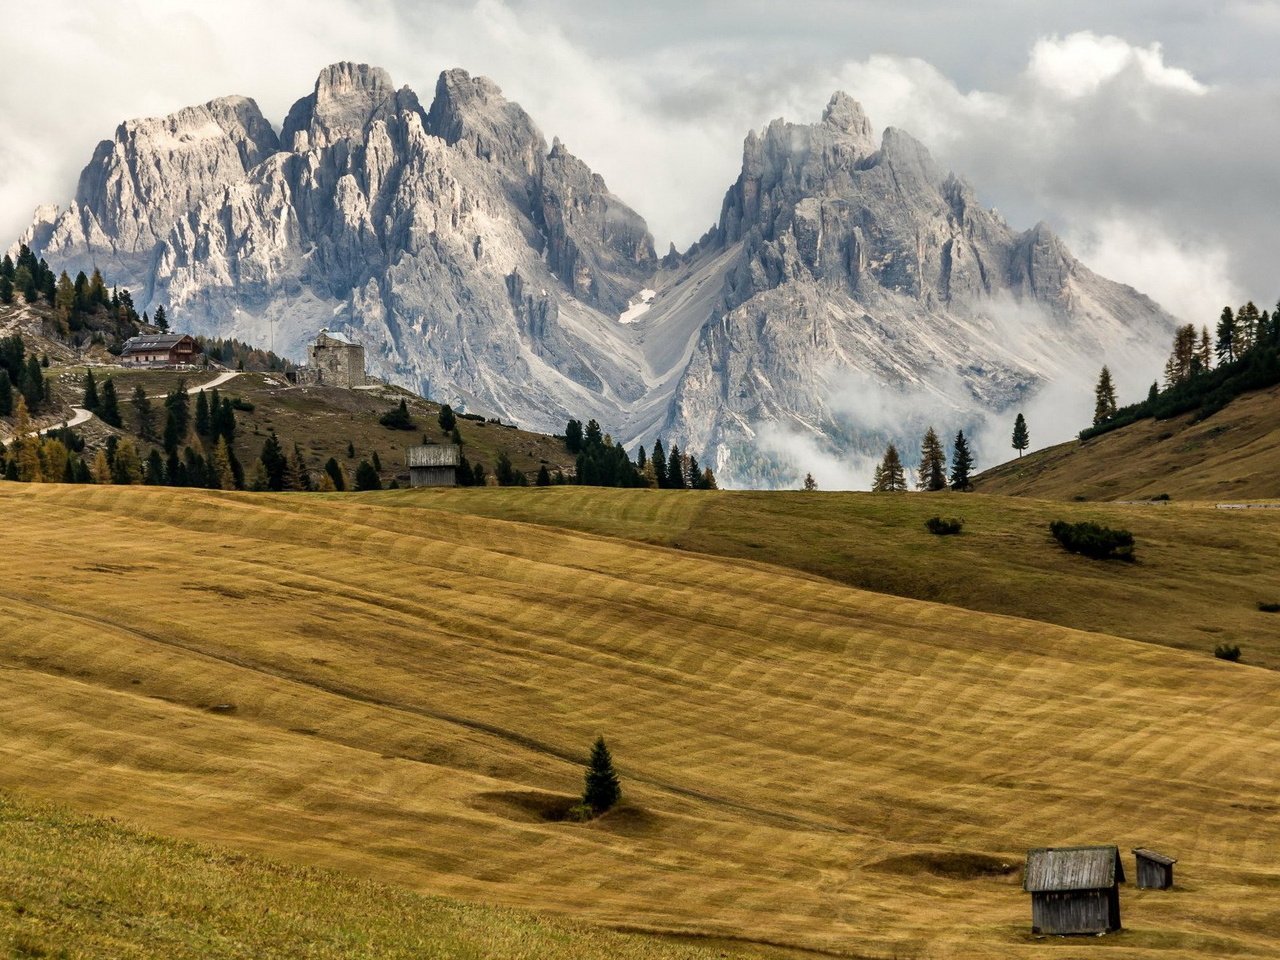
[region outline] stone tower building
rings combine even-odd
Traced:
[[[330,331],[326,328],[320,331],[315,341],[309,348],[309,367],[310,379],[319,384],[350,389],[367,384],[364,347],[344,334]]]

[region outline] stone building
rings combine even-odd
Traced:
[[[315,384],[350,389],[367,385],[369,381],[365,373],[365,348],[343,333],[330,331],[325,327],[319,333],[315,341],[308,349],[308,364],[297,371],[296,379],[299,384]]]

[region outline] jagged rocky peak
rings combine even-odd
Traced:
[[[614,315],[623,312],[636,290],[657,268],[653,239],[643,218],[609,191],[605,181],[555,138],[542,166],[535,197],[533,220],[547,239],[547,264],[576,296]]]
[[[861,144],[865,154],[875,150],[875,136],[870,121],[859,102],[843,91],[836,91],[829,100],[822,117],[822,125],[846,134]]]
[[[329,65],[319,74],[313,92],[293,105],[283,125],[282,140],[284,148],[295,151],[325,148],[342,139],[359,138],[374,121],[387,118],[407,109],[422,112],[416,93],[406,86],[397,91],[389,74],[381,68],[349,62]]]
[[[528,114],[517,104],[506,100],[497,84],[486,77],[472,77],[465,69],[444,70],[438,79],[434,99],[426,119],[426,130],[451,145],[463,144],[476,156],[532,175],[537,171],[547,150],[546,142]]]
[[[722,240],[730,243],[742,238],[754,223],[767,224],[792,201],[823,190],[829,184],[839,191],[847,185],[856,169],[874,161],[880,148],[870,123],[859,102],[839,90],[830,99],[819,122],[811,124],[796,124],[777,118],[762,131],[751,131],[744,142],[742,173],[724,200],[719,228]]]

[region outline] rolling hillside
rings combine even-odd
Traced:
[[[555,489],[551,490],[421,491],[402,497],[385,495],[387,505],[425,506],[615,536],[692,551],[780,565],[863,589],[985,612],[1016,616],[1210,654],[1217,643],[1240,643],[1250,663],[1280,669],[1280,615],[1259,610],[1259,603],[1280,603],[1280,510],[1221,511],[1205,504],[1056,503],[976,494],[911,494],[723,492],[676,497],[654,496],[651,491]],[[1089,520],[1132,530],[1137,539],[1137,564],[1101,563],[1063,552],[1048,534],[1049,522],[1056,519]],[[964,518],[966,531],[958,537],[939,538],[925,531],[924,520],[938,514]]]
[[[975,489],[985,493],[1053,499],[1122,500],[1148,499],[1166,494],[1175,499],[1231,501],[1280,498],[1280,386],[1241,395],[1222,410],[1197,423],[1192,413],[1164,421],[1146,419],[1083,442],[1072,441],[1039,451],[987,471],[976,478]]]
[[[403,492],[369,496],[245,495],[141,488],[0,485],[10,544],[0,563],[0,791],[121,819],[143,830],[444,896],[568,916],[600,926],[713,938],[712,943],[778,945],[848,957],[1064,957],[1062,943],[1032,939],[1017,867],[1028,846],[1092,841],[1154,846],[1179,857],[1180,888],[1168,893],[1123,888],[1125,931],[1105,943],[1113,957],[1273,956],[1276,929],[1280,675],[1113,636],[861,591],[784,567],[431,508],[463,496]],[[556,821],[579,788],[587,747],[598,732],[608,737],[624,782],[625,806],[588,826]],[[696,495],[639,491],[649,518],[620,519],[625,533],[685,514]],[[593,509],[583,490],[520,491],[568,513]],[[4,910],[0,930],[21,932],[21,914]],[[1010,566],[1026,561],[1021,540],[1009,539]],[[617,955],[584,939],[577,956]],[[61,909],[103,909],[69,895]],[[49,951],[72,945],[51,925]]]

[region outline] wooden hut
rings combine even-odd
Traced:
[[[1137,886],[1141,889],[1170,889],[1173,885],[1173,866],[1177,860],[1146,848],[1136,848],[1132,850],[1136,858],[1137,872]]]
[[[405,451],[410,474],[411,487],[442,486],[455,486],[457,482],[457,473],[460,463],[460,447],[455,444],[430,444],[410,447]]]
[[[1118,847],[1109,845],[1034,849],[1028,852],[1023,888],[1032,896],[1032,933],[1052,935],[1097,934],[1120,930],[1121,924],[1118,884],[1126,881]]]

